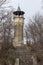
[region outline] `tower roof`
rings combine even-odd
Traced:
[[[24,15],[25,12],[23,10],[22,12],[19,5],[16,12],[15,10],[13,13],[15,15],[20,15],[18,16],[23,15]]]

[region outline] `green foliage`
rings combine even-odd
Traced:
[[[1,57],[0,60],[0,64],[2,65],[6,64],[6,60],[7,62],[10,61],[13,65],[15,62],[15,57],[12,55],[8,55],[8,57]]]
[[[3,63],[5,59],[1,58],[0,59],[0,63]]]
[[[4,47],[4,49],[1,49],[0,52],[0,64],[3,65],[8,64],[9,61],[14,65],[15,61],[15,55],[14,57],[11,51],[10,50],[8,54],[8,49],[7,51]]]
[[[7,60],[11,61],[11,62],[15,63],[15,57],[11,55],[10,54],[7,58]]]

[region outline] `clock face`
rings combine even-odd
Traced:
[[[4,3],[5,0],[0,0],[0,6],[3,2]]]

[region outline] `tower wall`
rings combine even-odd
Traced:
[[[20,16],[15,16],[14,19],[14,46],[21,46],[23,43],[23,29],[24,19],[23,15],[22,17]]]

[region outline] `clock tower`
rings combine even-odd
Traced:
[[[23,32],[24,20],[24,11],[21,11],[20,7],[19,5],[17,11],[15,11],[13,12],[14,16],[14,46],[19,46],[23,45]]]

